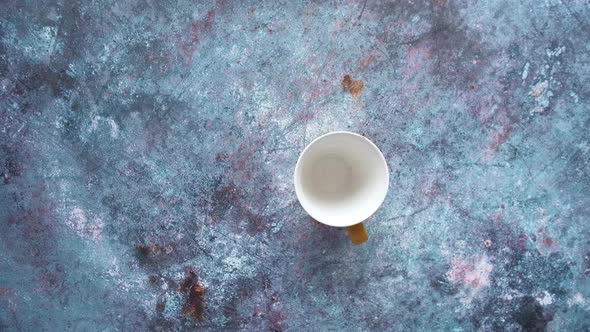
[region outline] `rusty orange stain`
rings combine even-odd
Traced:
[[[342,86],[344,91],[348,91],[351,95],[352,96],[356,98],[357,97],[361,94],[364,88],[364,84],[362,80],[353,80],[351,76],[351,75],[346,74],[343,78],[342,82]]]
[[[371,54],[370,55],[364,58],[359,61],[359,65],[357,69],[357,71],[362,71],[366,69],[369,66],[377,60],[377,58],[375,55]]]
[[[183,293],[187,296],[186,302],[183,308],[183,313],[189,317],[194,319],[198,321],[204,321],[205,303],[205,288],[197,282],[197,276],[196,272],[189,270],[186,276],[182,282],[178,290]]]

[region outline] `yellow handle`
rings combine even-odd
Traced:
[[[355,245],[361,244],[367,241],[368,239],[368,235],[363,223],[361,223],[354,225],[350,226],[347,228],[348,234],[352,241]]]

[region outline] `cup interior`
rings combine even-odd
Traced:
[[[343,227],[354,225],[370,217],[379,207],[385,198],[389,183],[389,172],[385,159],[377,147],[368,139],[358,134],[347,132],[333,132],[320,137],[309,144],[301,154],[297,163],[294,176],[296,193],[299,200],[304,209],[316,220],[330,226]]]

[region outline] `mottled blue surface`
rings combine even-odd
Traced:
[[[0,331],[124,330],[369,331],[588,331],[590,327],[590,9],[589,1],[319,1],[214,2],[137,0],[130,1],[2,1],[0,21]],[[362,246],[352,246],[343,229],[326,227],[310,219],[296,201],[291,176],[299,152],[312,139],[331,130],[351,130],[367,136],[383,150],[391,170],[390,191],[382,209],[367,222],[371,240]],[[359,81],[343,90],[342,81],[346,74]]]

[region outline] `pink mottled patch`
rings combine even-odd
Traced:
[[[9,288],[0,288],[0,297],[7,295],[11,295],[15,294],[14,290],[13,290]]]
[[[0,288],[0,304],[3,301],[7,302],[9,307],[12,309],[10,310],[15,310],[16,306],[17,294],[15,290],[10,288]]]
[[[500,128],[500,130],[495,132],[492,134],[490,148],[495,151],[497,151],[501,145],[508,141],[512,128],[510,125]]]
[[[372,50],[369,51],[364,53],[359,61],[359,64],[355,71],[356,72],[364,71],[366,69],[372,64],[376,62],[379,57],[379,55],[376,51]]]
[[[197,49],[198,45],[205,39],[207,34],[211,32],[216,15],[214,10],[210,10],[207,14],[205,18],[195,21],[191,23],[189,28],[183,35],[179,37],[178,44],[180,53],[183,57],[189,64],[192,63],[193,55]]]
[[[495,222],[502,222],[504,219],[505,213],[504,209],[499,209],[498,211],[491,215],[491,219]]]
[[[301,113],[297,115],[296,119],[300,121],[307,122],[316,118],[316,114],[311,112],[304,112],[306,113]]]
[[[447,273],[447,277],[449,281],[460,282],[465,285],[476,290],[479,290],[488,286],[490,281],[489,277],[494,267],[489,261],[488,257],[485,255],[480,256],[471,256],[466,259],[456,258],[452,260],[451,268]]]
[[[343,19],[338,19],[335,23],[332,32],[331,31],[332,36],[334,36],[341,32],[346,25],[346,21],[342,20]]]
[[[528,237],[526,234],[520,234],[519,236],[518,243],[518,247],[521,249],[526,249],[527,245],[527,241]]]
[[[263,146],[266,140],[261,136],[257,136],[249,140],[247,140],[238,145],[236,150],[232,153],[224,153],[217,161],[225,161],[229,162],[235,175],[240,177],[243,181],[252,180],[252,177],[258,167],[255,161],[257,160],[256,155],[259,151],[261,146]]]
[[[62,270],[58,270],[52,271],[53,270],[44,269],[39,278],[39,285],[40,285],[39,289],[47,292],[51,292],[55,290],[60,289],[63,285],[63,280],[64,276],[63,275]]]
[[[325,58],[318,59],[317,56],[313,55],[308,58],[306,62],[311,74],[297,79],[292,84],[301,88],[303,93],[303,97],[306,102],[306,110],[310,110],[312,108],[313,104],[335,93],[338,89],[338,85],[333,84],[331,78],[338,77],[338,75],[333,71],[334,53],[330,50]],[[324,77],[330,78],[331,79],[325,80]]]
[[[489,142],[487,147],[485,148],[483,158],[484,161],[490,161],[495,157],[501,146],[509,140],[512,129],[512,125],[507,124],[502,126],[496,130],[492,131],[489,137]]]
[[[430,47],[424,45],[420,45],[412,46],[412,45],[408,47],[406,55],[406,65],[404,69],[404,74],[406,78],[412,78],[428,64],[428,61],[431,57],[431,52]]]
[[[535,235],[535,246],[540,253],[546,255],[556,252],[560,249],[559,242],[550,234],[549,227],[551,219],[547,212],[544,208],[539,208],[538,212],[540,216],[537,221],[538,228]]]
[[[536,239],[535,244],[540,253],[545,254],[550,254],[559,250],[559,244],[557,240],[550,236],[546,228],[542,227],[537,230],[536,235]]]
[[[74,208],[71,212],[66,224],[76,232],[78,236],[95,241],[101,240],[102,234],[102,230],[104,226],[104,222],[101,218],[97,217],[90,220],[87,216],[85,211],[79,208]]]
[[[442,189],[439,183],[433,183],[432,184],[426,187],[424,191],[424,196],[429,199],[432,199],[437,197],[442,193]]]

